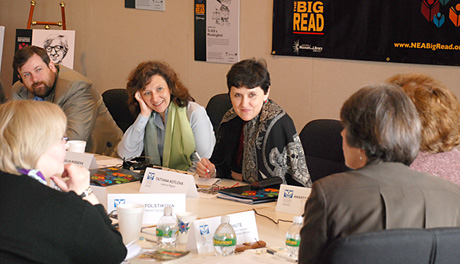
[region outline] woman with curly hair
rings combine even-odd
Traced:
[[[154,61],[147,61],[139,64],[129,75],[127,86],[129,97],[128,103],[131,111],[138,118],[125,133],[118,147],[118,154],[124,158],[131,158],[140,156],[144,150],[151,163],[165,167],[181,170],[193,170],[192,162],[199,160],[195,152],[202,157],[210,157],[215,143],[215,139],[211,122],[204,108],[195,102],[172,68],[164,62]]]
[[[460,185],[460,151],[456,148],[460,143],[460,104],[456,96],[442,84],[438,81],[429,76],[421,74],[397,74],[388,79],[388,82],[401,86],[414,104],[419,114],[422,125],[420,151],[417,157],[410,167],[414,169],[432,174],[446,179]]]

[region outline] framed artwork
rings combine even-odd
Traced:
[[[69,68],[73,69],[74,62],[75,42],[75,31],[71,30],[45,30],[33,29],[32,34],[32,45],[43,47],[47,52],[51,60],[56,64],[61,64]]]
[[[24,47],[31,45],[42,47],[46,50],[51,60],[56,64],[60,64],[72,69],[74,65],[75,43],[75,30],[55,30],[33,29],[16,29],[15,52]],[[13,83],[15,83],[18,79],[16,70],[13,77]]]

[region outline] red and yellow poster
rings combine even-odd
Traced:
[[[339,1],[327,0],[313,1],[274,0],[273,34],[272,49],[272,55],[302,56],[362,60],[447,65],[460,65],[460,0],[371,0]]]

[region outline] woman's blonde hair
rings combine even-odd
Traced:
[[[460,143],[460,104],[456,96],[441,83],[429,76],[422,74],[396,74],[386,81],[398,85],[399,84],[413,102],[419,114],[422,125],[422,139],[420,147],[421,151],[436,153],[449,151]]]
[[[20,100],[16,101],[10,101],[0,105],[0,158],[0,170],[12,174],[20,174],[17,170],[22,168],[27,169],[35,169],[40,156],[55,144],[56,140],[62,138],[65,132],[67,119],[60,107],[52,103],[26,100]]]

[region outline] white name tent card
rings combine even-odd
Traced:
[[[153,225],[157,224],[161,216],[163,216],[163,211],[165,207],[173,207],[173,214],[186,211],[186,195],[181,193],[169,194],[137,194],[115,193],[109,193],[107,196],[107,211],[111,212],[116,209],[116,206],[120,204],[131,203],[137,203],[145,205],[143,220],[143,225]]]
[[[280,187],[279,194],[277,201],[276,211],[281,212],[297,215],[302,215],[304,212],[305,203],[309,196],[311,192],[311,188],[301,187],[289,185],[282,184]]]
[[[151,168],[147,168],[144,175],[143,180],[141,187],[139,191],[145,193],[185,193],[189,197],[198,197],[198,194],[193,175],[186,174],[169,171],[158,169]]]
[[[188,241],[186,247],[187,250],[196,250],[198,254],[214,252],[213,240],[214,232],[221,223],[221,215],[216,217],[206,218],[193,221],[190,228]],[[229,214],[230,220],[230,224],[234,229],[237,236],[237,244],[241,244],[245,242],[251,242],[258,241],[259,239],[254,211],[246,211],[239,213]]]
[[[93,169],[97,169],[98,167],[96,160],[93,154],[85,153],[79,153],[75,152],[67,151],[65,160],[64,162],[65,164],[72,163],[79,165],[89,170]]]

